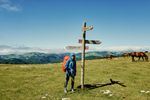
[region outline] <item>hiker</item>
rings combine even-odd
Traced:
[[[67,93],[67,87],[70,76],[71,78],[71,91],[74,92],[74,84],[76,73],[76,61],[75,56],[76,55],[72,54],[71,53],[70,58],[66,63],[65,67],[66,71],[66,81],[64,87],[64,92]]]

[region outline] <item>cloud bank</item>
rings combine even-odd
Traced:
[[[25,46],[19,47],[13,47],[4,45],[0,45],[0,55],[15,54],[20,54],[33,52],[48,53],[57,53],[55,54],[70,52],[81,52],[81,50],[77,50],[79,51],[75,50],[75,51],[69,50],[71,51],[61,48],[63,49],[47,49],[35,47],[23,47]],[[150,51],[150,46],[113,46],[115,47],[100,48],[95,48],[88,50],[91,51],[121,51],[125,52],[132,51],[144,51],[142,52],[146,51]]]
[[[4,45],[0,45],[0,55],[15,54],[21,54],[33,52],[48,53],[62,53],[67,52],[63,49],[46,49],[35,47],[13,47]]]
[[[128,51],[142,51],[140,52],[144,51],[142,52],[146,51],[150,51],[150,46],[112,46],[114,47],[109,47],[98,49],[100,48],[96,48],[96,50],[105,51],[125,51],[123,52]]]

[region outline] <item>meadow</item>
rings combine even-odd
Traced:
[[[63,90],[63,89],[65,78],[65,73],[61,71],[61,63],[47,64],[1,64],[0,67],[0,100],[62,100],[62,98],[70,98],[70,100],[150,100],[150,62],[141,62],[143,61],[135,62],[131,62],[131,58],[125,57],[126,58],[121,57],[119,58],[115,58],[111,60],[109,59],[86,60],[85,75],[85,84],[89,84],[93,85],[95,84],[99,84],[99,86],[91,88],[87,88],[83,89],[77,88],[80,84],[80,66],[81,62],[79,60],[77,63],[77,73],[75,85],[75,92],[73,93],[69,91],[66,95]],[[124,85],[124,86],[117,84],[109,84],[111,79],[115,81],[118,81]],[[69,83],[68,90],[70,89],[70,81]]]

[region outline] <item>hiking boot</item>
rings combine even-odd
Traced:
[[[65,87],[64,89],[64,93],[67,93],[67,89]]]
[[[74,89],[71,89],[72,94],[74,91],[75,93]]]

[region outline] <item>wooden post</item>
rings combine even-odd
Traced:
[[[83,34],[82,39],[82,53],[81,66],[81,88],[84,89],[84,72],[85,68],[84,70],[85,66],[85,46],[86,32],[86,28],[85,30],[86,26],[86,22],[84,22],[83,31],[83,32],[82,36]]]

